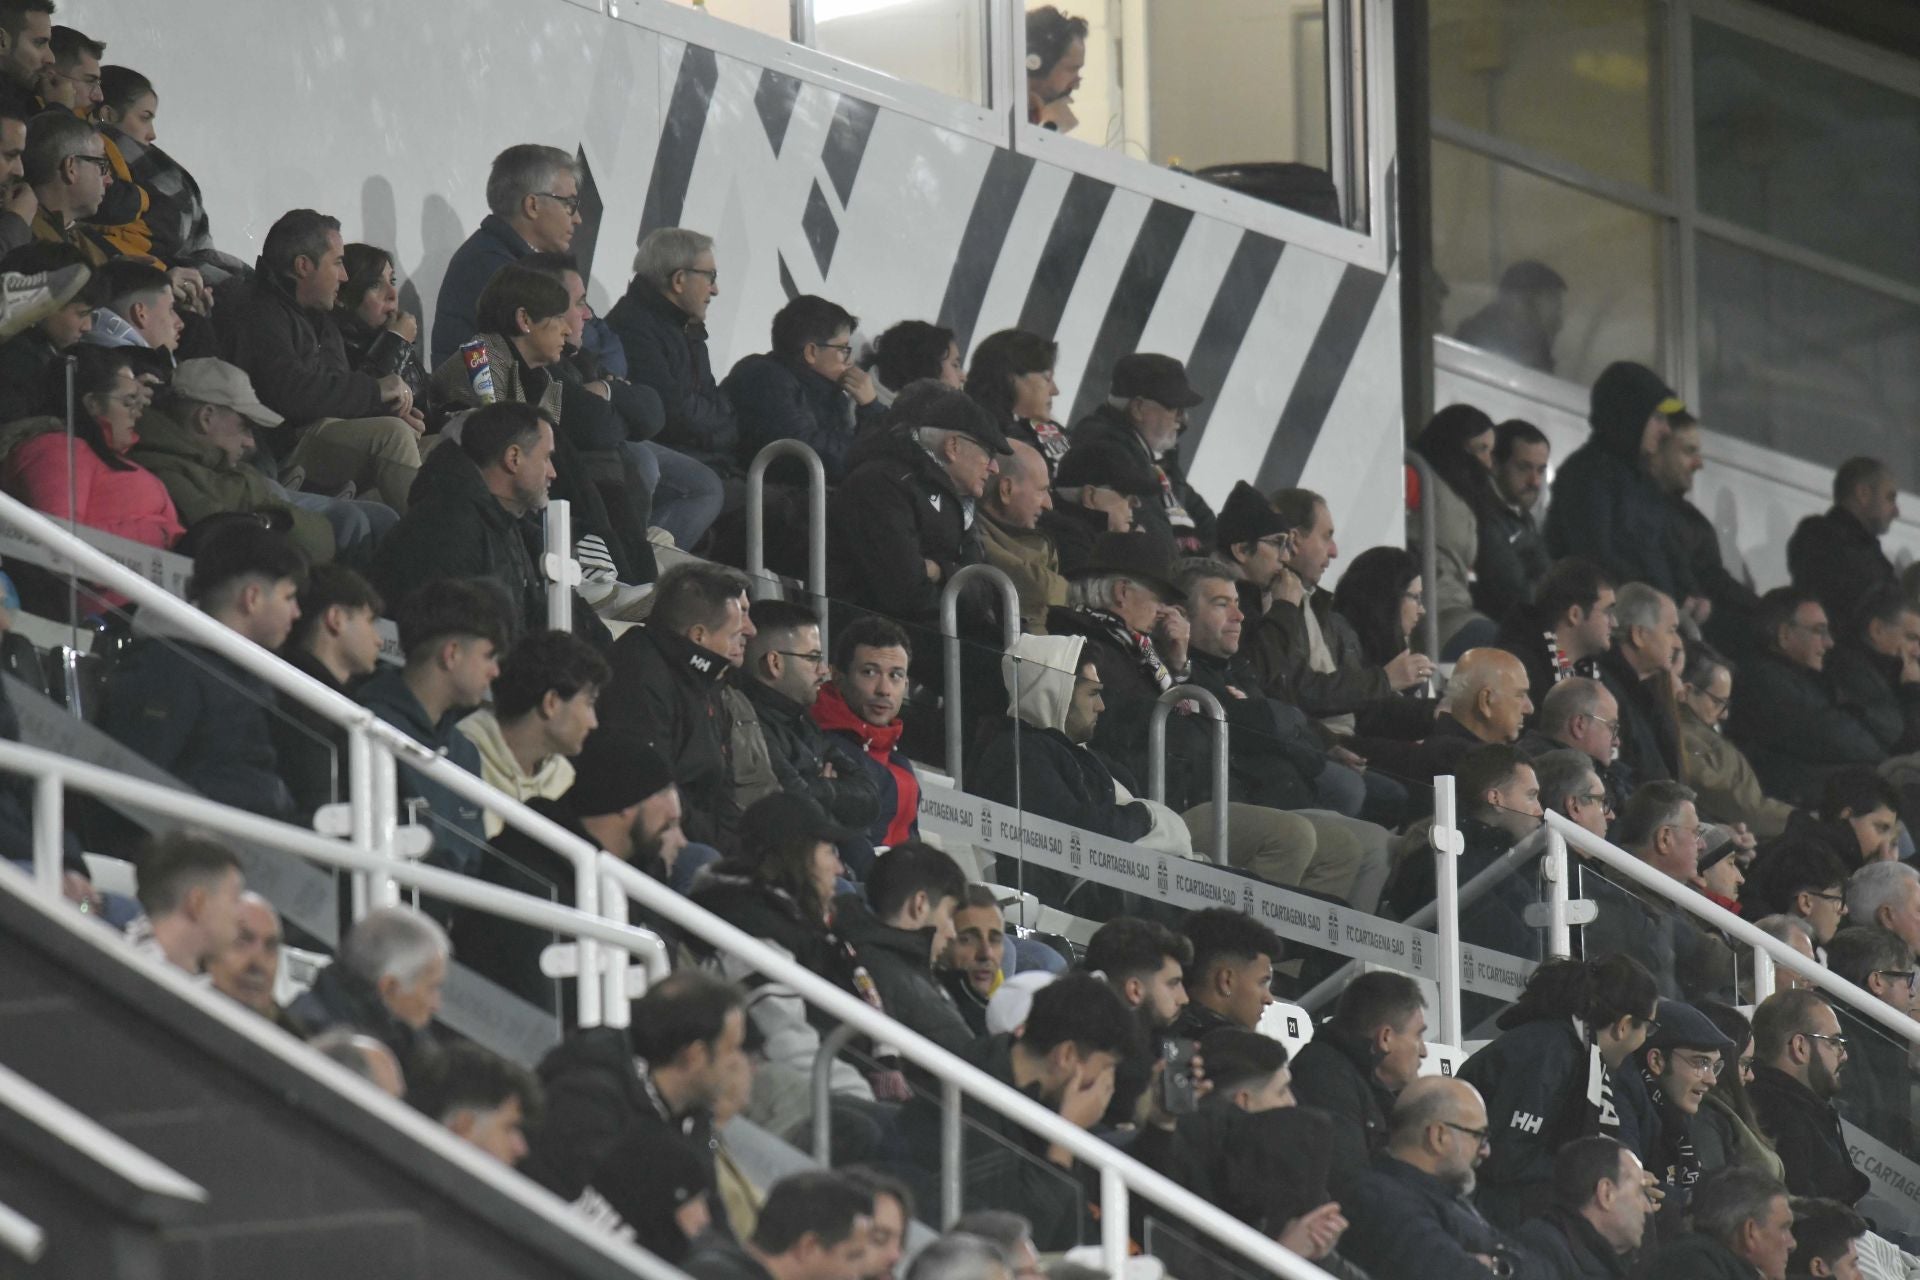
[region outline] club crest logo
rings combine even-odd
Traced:
[[[1158,862],[1157,877],[1157,888],[1159,896],[1164,899],[1167,895],[1169,890],[1169,870],[1166,858],[1162,857]]]
[[[1077,829],[1070,836],[1068,853],[1071,867],[1076,873],[1082,866],[1082,844]]]
[[[1326,927],[1327,939],[1330,945],[1337,946],[1339,939],[1338,911],[1329,907],[1326,918]]]
[[[1256,906],[1255,895],[1251,882],[1243,882],[1242,895],[1242,909],[1244,913],[1250,916],[1254,914]]]

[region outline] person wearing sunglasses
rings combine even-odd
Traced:
[[[1832,1006],[1812,990],[1778,991],[1758,1006],[1753,1018],[1756,1064],[1750,1095],[1764,1131],[1772,1137],[1786,1170],[1786,1185],[1792,1194],[1825,1197],[1853,1206],[1871,1189],[1872,1180],[1855,1165],[1834,1105],[1852,1068],[1849,1058],[1856,1045],[1844,1032]]]
[[[829,299],[802,293],[777,311],[771,324],[771,351],[741,358],[720,387],[734,407],[740,430],[740,457],[744,466],[768,443],[794,438],[810,446],[821,458],[829,484],[837,484],[846,476],[855,436],[877,430],[886,417],[872,376],[854,361],[853,335],[859,319]],[[800,479],[798,467],[789,462],[795,481]]]

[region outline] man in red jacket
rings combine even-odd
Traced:
[[[903,628],[879,615],[863,615],[839,630],[834,639],[833,682],[822,689],[810,712],[820,728],[851,745],[874,780],[880,796],[880,814],[866,834],[875,846],[891,846],[917,837],[918,784],[909,762],[897,747],[905,724],[898,718],[907,693],[911,645]]]

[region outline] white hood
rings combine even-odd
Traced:
[[[1002,661],[1003,678],[1017,718],[1035,728],[1064,731],[1077,675],[1082,665],[1083,636],[1048,636],[1022,635]]]

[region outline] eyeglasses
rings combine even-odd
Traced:
[[[552,200],[562,206],[570,216],[579,214],[580,200],[579,195],[565,196],[550,192],[541,191],[531,193],[535,196]]]
[[[851,358],[853,349],[850,343],[816,343],[811,344],[822,349],[838,351],[847,358]]]
[[[825,654],[820,651],[800,652],[775,650],[782,655],[817,666],[825,660]]]
[[[1290,539],[1288,534],[1276,534],[1262,537],[1256,540],[1258,544],[1274,547],[1279,550],[1284,550]]]
[[[1900,969],[1898,970],[1879,970],[1875,972],[1894,981],[1905,981],[1912,985],[1920,981],[1920,972],[1912,969]]]
[[[1620,732],[1621,721],[1617,719],[1609,719],[1595,715],[1590,717],[1595,723],[1605,726],[1611,735],[1617,738]]]
[[[1730,703],[1730,698],[1722,697],[1711,692],[1705,688],[1689,685],[1688,688],[1692,689],[1696,694],[1706,699],[1721,711],[1726,710]]]
[[[1843,1053],[1846,1053],[1847,1039],[1844,1035],[1831,1035],[1809,1032],[1797,1033],[1811,1039],[1826,1041],[1832,1044]]]
[[[1576,793],[1568,797],[1572,800],[1588,804],[1605,805],[1609,802],[1605,793]]]
[[[684,273],[706,277],[709,282],[710,286],[717,287],[717,269],[702,269],[689,267],[681,269]]]
[[[102,175],[108,177],[112,175],[112,163],[107,157],[84,154],[77,154],[69,157],[75,161],[84,162],[96,166]]]
[[[1442,1121],[1443,1125],[1474,1138],[1478,1144],[1484,1146],[1490,1144],[1490,1128],[1472,1128],[1452,1122]]]
[[[1723,1059],[1702,1057],[1697,1055],[1681,1053],[1675,1053],[1673,1059],[1697,1074],[1717,1080],[1727,1064]]]
[[[1808,891],[1808,896],[1825,901],[1837,903],[1844,903],[1844,895],[1835,893],[1817,892]]]
[[[1402,593],[1402,599],[1424,605],[1424,597],[1423,593],[1409,590]]]

